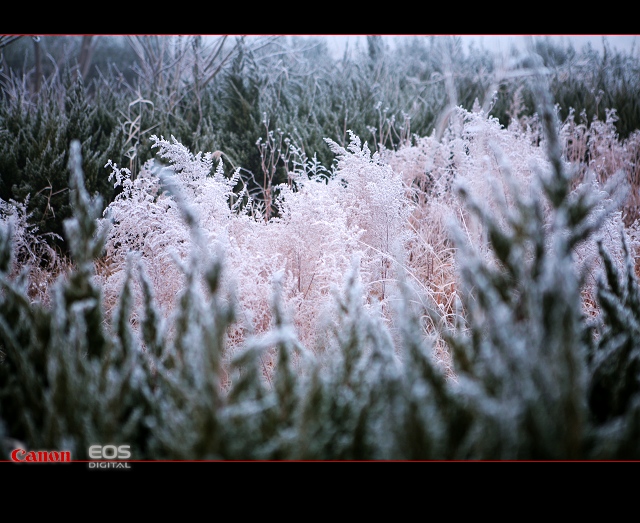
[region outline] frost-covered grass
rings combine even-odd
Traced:
[[[480,109],[453,109],[441,136],[417,137],[398,150],[372,150],[353,133],[346,148],[328,139],[337,160],[329,168],[302,160],[275,193],[278,213],[267,218],[243,187],[240,172],[228,178],[213,153],[191,152],[177,140],[153,136],[164,169],[147,163],[137,176],[109,161],[111,180],[123,190],[106,209],[85,190],[79,142],[73,142],[70,153],[70,201],[75,215],[64,224],[74,267],[49,288],[50,304],[28,298],[28,276],[15,276],[16,236],[3,226],[0,244],[0,415],[2,435],[37,449],[71,449],[75,459],[86,459],[88,446],[97,442],[131,444],[134,459],[396,459],[640,459],[639,386],[640,293],[635,274],[635,229],[623,219],[633,174],[625,168],[624,146],[597,149],[611,162],[569,161],[567,127],[540,88],[537,117],[506,129]]]
[[[327,139],[337,158],[330,168],[301,160],[289,174],[289,183],[274,186],[277,214],[267,220],[246,190],[238,168],[230,179],[223,175],[223,157],[216,162],[211,153],[193,153],[173,138],[151,137],[165,166],[161,171],[150,161],[133,181],[129,170],[108,162],[114,184],[123,190],[105,210],[104,226],[110,224],[103,267],[98,271],[108,312],[114,307],[127,271],[127,258],[133,250],[139,254],[165,319],[175,311],[177,295],[184,286],[180,264],[190,253],[189,225],[182,219],[176,197],[186,200],[192,211],[209,255],[224,251],[227,268],[225,286],[237,294],[240,313],[228,340],[231,352],[242,346],[248,334],[267,333],[273,320],[270,305],[273,277],[281,277],[283,306],[290,314],[302,344],[321,353],[327,327],[337,321],[330,307],[355,258],[362,281],[366,308],[378,312],[394,333],[393,302],[398,299],[398,277],[403,274],[421,311],[423,335],[437,335],[437,328],[426,310],[435,305],[449,324],[453,322],[458,291],[456,254],[448,221],[458,221],[469,243],[491,262],[493,256],[482,218],[470,214],[456,193],[459,186],[465,186],[495,212],[503,206],[511,209],[517,200],[504,179],[505,171],[522,186],[522,191],[531,192],[536,169],[550,169],[538,122],[525,120],[507,130],[478,107],[475,111],[453,110],[443,136],[416,137],[399,149],[374,152],[353,133],[346,149]],[[575,126],[572,118],[559,127],[572,190],[589,187],[596,195],[617,171],[629,167],[629,155],[620,151],[637,149],[635,142],[619,143],[610,124],[603,130],[594,121],[587,141],[584,127],[570,135]],[[621,264],[623,257],[619,230],[623,230],[632,249],[636,249],[636,224],[625,226],[624,210],[631,207],[624,202],[602,225],[598,235],[574,246],[575,266],[589,275],[583,290],[583,308],[596,315],[595,285],[598,268],[597,242],[598,238]],[[451,371],[450,353],[438,336],[435,342],[439,360]],[[581,163],[575,152],[579,140],[590,153],[589,166]],[[636,168],[632,163],[626,179],[633,182]],[[139,287],[136,293],[138,301],[143,298]],[[503,228],[508,226],[507,218],[501,218]]]

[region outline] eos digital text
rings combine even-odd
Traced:
[[[90,461],[88,465],[90,469],[131,469],[131,463],[118,460],[126,460],[131,458],[130,445],[93,445],[89,447],[88,453],[90,458],[97,461]]]

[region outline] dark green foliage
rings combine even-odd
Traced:
[[[223,151],[232,164],[253,174],[254,178],[248,180],[250,189],[258,188],[262,178],[261,159],[256,144],[257,140],[263,135],[264,127],[260,101],[260,92],[264,78],[260,77],[259,70],[254,57],[245,47],[241,46],[228,71],[223,77],[219,100],[220,106],[217,113],[219,119],[217,137],[219,144],[223,144]]]
[[[122,142],[115,117],[115,100],[106,91],[97,98],[98,105],[89,104],[82,80],[68,73],[63,85],[56,83],[46,84],[34,100],[29,100],[27,92],[22,89],[17,78],[12,78],[12,91],[3,93],[4,97],[0,110],[0,126],[3,130],[3,138],[0,142],[0,199],[22,202],[29,198],[27,209],[32,214],[31,222],[38,227],[40,234],[53,233],[61,238],[63,231],[63,221],[71,216],[67,169],[69,145],[73,139],[81,140],[85,149],[93,152],[86,155],[86,182],[89,192],[100,194],[104,200],[110,200],[113,192],[103,172],[108,157],[120,157]],[[66,252],[68,247],[59,245]]]
[[[640,348],[638,341],[640,334],[640,290],[632,259],[625,240],[623,244],[625,252],[625,264],[622,271],[617,268],[606,251],[601,248],[601,254],[605,263],[606,279],[600,281],[598,292],[599,301],[602,311],[601,321],[596,327],[597,341],[590,355],[590,377],[588,393],[589,406],[595,421],[599,426],[598,432],[605,441],[600,444],[599,452],[610,454],[617,459],[640,459],[640,451],[637,444],[638,417],[640,402]]]
[[[116,321],[114,337],[105,331],[100,289],[93,284],[93,259],[101,253],[105,237],[96,234],[97,218],[101,213],[100,198],[91,200],[84,186],[79,141],[72,141],[70,155],[70,194],[75,216],[64,222],[76,267],[67,278],[59,281],[55,289],[52,308],[45,309],[38,303],[30,304],[19,281],[9,281],[5,272],[1,275],[2,293],[0,324],[2,349],[6,356],[0,369],[3,385],[0,398],[0,411],[9,433],[18,440],[38,448],[51,446],[53,441],[72,451],[78,459],[86,459],[89,445],[96,441],[119,441],[123,438],[136,447],[144,444],[144,428],[139,427],[145,408],[145,396],[141,387],[146,386],[146,380],[140,380],[142,354],[133,348],[124,324],[130,313],[128,284],[124,287],[119,307],[120,321]]]
[[[622,139],[626,138],[638,128],[638,120],[640,109],[638,95],[638,65],[632,57],[622,54],[612,56],[606,52],[602,58],[597,54],[589,55],[574,63],[566,64],[555,72],[551,90],[555,99],[562,109],[560,115],[565,118],[573,107],[577,115],[585,111],[589,122],[595,118],[605,121],[607,109],[615,108],[621,120],[616,123],[616,129]]]

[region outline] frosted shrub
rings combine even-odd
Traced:
[[[432,302],[439,309],[441,319],[451,326],[455,321],[458,296],[457,263],[449,225],[452,220],[461,224],[468,241],[490,260],[491,256],[481,218],[471,214],[454,190],[459,185],[464,185],[494,211],[498,208],[502,199],[507,206],[515,205],[500,170],[508,169],[520,184],[523,191],[528,191],[532,174],[532,165],[548,165],[544,150],[535,144],[527,132],[506,131],[496,119],[489,116],[478,107],[473,112],[457,107],[450,112],[448,123],[440,136],[414,137],[413,143],[404,146],[395,151],[383,151],[383,159],[396,171],[402,173],[407,195],[414,204],[407,223],[413,232],[406,254],[406,266],[415,290],[415,299],[422,303],[424,328],[426,333],[436,336],[438,328],[426,310]],[[451,366],[450,356],[443,341],[436,338],[437,355],[446,365]]]
[[[279,215],[271,220],[266,227],[257,228],[263,234],[262,238],[247,238],[251,243],[245,244],[246,252],[254,252],[255,246],[261,246],[265,251],[277,254],[278,260],[273,269],[283,271],[283,298],[293,316],[301,339],[310,347],[314,346],[318,321],[326,312],[326,307],[332,296],[331,291],[341,285],[342,279],[350,264],[351,257],[363,252],[358,240],[362,231],[349,223],[348,210],[340,200],[338,183],[334,180],[311,179],[295,191],[286,186],[282,186],[278,199]],[[248,263],[245,270],[250,271],[251,267]]]
[[[329,142],[338,159],[333,173],[310,165],[300,165],[290,174],[294,183],[277,185],[277,215],[267,221],[255,219],[251,210],[253,203],[244,190],[234,193],[234,188],[242,186],[238,173],[228,179],[224,177],[221,162],[214,172],[211,153],[194,155],[173,138],[172,142],[152,136],[161,157],[169,162],[164,176],[148,162],[134,181],[128,170],[109,162],[115,184],[123,190],[105,211],[105,223],[112,222],[106,248],[108,271],[102,272],[107,303],[113,302],[124,279],[127,253],[134,250],[141,255],[157,299],[168,317],[175,305],[175,297],[183,285],[178,260],[183,260],[192,247],[187,227],[181,218],[176,199],[178,193],[188,204],[207,245],[208,254],[224,251],[228,269],[227,285],[236,288],[241,310],[233,339],[238,344],[247,333],[265,333],[271,322],[270,304],[273,277],[282,272],[283,303],[292,314],[301,339],[309,346],[314,346],[318,327],[333,288],[339,288],[354,256],[359,259],[368,302],[384,309],[391,298],[397,260],[405,250],[410,233],[405,222],[411,210],[400,177],[353,134],[348,150]]]
[[[134,181],[128,172],[109,162],[115,182],[123,190],[105,212],[113,222],[106,249],[109,271],[101,271],[107,303],[114,303],[125,274],[125,256],[131,249],[140,253],[157,298],[166,317],[175,309],[175,298],[184,285],[179,260],[184,260],[192,247],[188,230],[178,211],[177,194],[189,203],[209,254],[224,251],[228,267],[225,285],[236,289],[241,310],[234,331],[229,333],[233,347],[238,347],[249,333],[266,333],[271,323],[270,297],[273,278],[282,273],[283,305],[291,314],[300,339],[307,347],[315,347],[319,329],[325,329],[332,289],[339,289],[352,259],[358,259],[367,307],[380,310],[388,322],[394,317],[389,306],[397,296],[397,269],[407,271],[415,296],[425,309],[434,302],[450,325],[454,322],[457,287],[455,251],[447,223],[452,217],[461,222],[467,238],[490,263],[496,263],[481,216],[472,215],[453,190],[458,185],[466,187],[494,211],[515,206],[516,200],[503,172],[520,187],[518,198],[530,193],[535,169],[551,169],[539,128],[529,125],[506,129],[480,109],[470,112],[456,107],[440,139],[434,136],[420,138],[396,151],[373,152],[352,133],[347,149],[326,140],[337,159],[331,171],[299,162],[290,173],[291,183],[275,187],[277,215],[268,220],[254,219],[253,202],[243,189],[238,172],[225,179],[220,162],[215,170],[211,153],[194,155],[173,138],[171,142],[153,136],[161,158],[168,162],[162,173],[149,162]],[[621,263],[622,253],[619,231],[622,226],[620,211],[609,214],[598,234],[574,246],[575,262],[588,279],[582,306],[596,315],[595,285],[599,263],[597,241],[603,241],[608,251]],[[602,192],[598,180],[585,181],[591,189],[574,183],[573,191]],[[446,345],[440,339],[436,344],[440,360],[450,365]],[[428,313],[423,314],[425,334],[435,334],[437,329]],[[507,214],[497,214],[503,227],[508,227]],[[575,172],[573,165],[564,161],[566,171]],[[633,233],[627,238],[634,247]]]
[[[630,134],[626,140],[620,140],[615,127],[618,117],[615,110],[607,110],[605,122],[595,118],[589,123],[584,112],[580,115],[580,121],[576,122],[575,112],[571,109],[568,116],[562,124],[559,134],[563,144],[563,151],[566,158],[575,166],[577,181],[592,176],[601,183],[605,183],[608,178],[618,171],[623,171],[626,175],[626,179],[632,189],[629,193],[622,209],[624,222],[627,227],[632,227],[639,216],[640,202],[640,161],[640,132],[636,131]]]
[[[416,204],[410,222],[417,233],[410,250],[408,265],[411,272],[449,319],[453,321],[456,283],[454,255],[446,222],[452,219],[459,222],[469,242],[492,263],[493,258],[482,216],[470,213],[457,196],[454,188],[462,186],[495,213],[504,208],[513,210],[517,200],[510,185],[514,183],[518,185],[518,198],[528,198],[537,171],[551,169],[540,124],[535,117],[506,129],[494,118],[487,115],[480,109],[468,111],[458,107],[451,113],[449,123],[440,139],[435,136],[415,137],[415,144],[403,147],[396,151],[385,151],[384,158],[396,171],[402,171],[410,194]],[[632,246],[637,245],[635,229],[624,227],[621,208],[607,216],[598,233],[574,246],[576,266],[585,274],[589,284],[584,289],[584,307],[594,313],[596,275],[600,269],[597,242],[604,242],[608,251],[622,265],[623,253],[620,235],[621,229]],[[612,202],[602,187],[616,172],[608,172],[606,176],[587,176],[584,170],[565,156],[560,159],[564,169],[571,174],[574,197],[581,193],[592,193],[601,197],[601,206]],[[508,227],[508,213],[501,212],[497,217],[503,227]],[[557,130],[564,141],[568,139],[566,124]],[[545,203],[544,213],[548,216],[552,209]]]
[[[141,171],[135,181],[131,180],[129,171],[124,167],[121,171],[115,164],[111,164],[117,179],[115,186],[122,185],[123,190],[107,208],[108,218],[114,225],[110,227],[105,252],[106,271],[101,271],[107,306],[112,307],[124,280],[127,254],[131,251],[139,252],[144,258],[147,273],[156,290],[159,302],[163,305],[170,303],[179,289],[181,277],[177,269],[174,256],[181,260],[185,257],[189,247],[189,237],[175,204],[167,195],[162,193],[159,178],[146,166]],[[106,226],[110,221],[104,220],[102,226]]]
[[[385,305],[395,292],[393,283],[396,279],[397,264],[404,265],[403,257],[412,234],[407,225],[407,220],[411,212],[411,204],[404,187],[401,173],[397,172],[381,160],[379,152],[371,153],[366,143],[362,144],[359,138],[351,133],[351,140],[347,150],[331,140],[327,140],[333,152],[337,154],[337,161],[334,185],[341,184],[345,188],[337,191],[340,202],[346,209],[349,227],[362,231],[358,239],[362,247],[363,253],[361,268],[366,294],[369,298]]]
[[[470,241],[463,226],[454,229],[460,275],[460,297],[455,328],[445,336],[452,349],[460,393],[473,403],[469,429],[459,451],[487,459],[491,455],[506,459],[540,458],[546,456],[555,459],[576,459],[598,447],[603,431],[591,439],[592,415],[585,400],[594,377],[589,354],[591,348],[603,359],[610,350],[607,336],[595,341],[581,306],[583,278],[577,262],[576,247],[593,239],[622,201],[615,176],[600,192],[585,184],[572,191],[572,172],[562,158],[557,124],[552,106],[540,94],[540,105],[548,162],[536,166],[527,191],[506,163],[501,162],[500,169],[505,190],[505,198],[495,198],[492,205],[470,187],[459,185],[459,194],[466,206],[480,220],[487,243],[479,246]],[[636,425],[637,414],[634,407],[615,422],[625,426],[627,438]],[[612,402],[619,400],[608,387],[615,388],[604,370],[597,386],[603,386],[602,395]],[[630,360],[618,354],[620,365],[631,364]],[[633,379],[632,389],[637,395],[638,383]],[[620,444],[614,441],[608,451]],[[485,245],[492,257],[485,256]],[[630,295],[637,296],[637,287]]]
[[[153,161],[147,162],[136,178],[132,179],[130,169],[120,168],[109,160],[106,166],[112,169],[109,179],[115,179],[114,187],[122,187],[121,191],[104,211],[103,225],[110,225],[105,254],[108,269],[102,273],[107,303],[112,303],[121,286],[125,272],[125,261],[129,252],[134,251],[142,255],[148,276],[154,287],[158,301],[168,315],[172,310],[175,297],[183,285],[179,262],[185,260],[192,247],[188,228],[181,216],[175,197],[166,189],[171,185],[181,192],[179,196],[190,201],[194,210],[204,221],[200,226],[210,241],[211,253],[215,250],[217,244],[226,242],[226,235],[232,210],[229,203],[237,177],[226,179],[218,169],[213,176],[209,176],[213,163],[212,154],[194,155],[172,137],[172,142],[153,136],[154,146],[160,148],[159,156],[171,160],[171,167],[156,167]]]
[[[38,227],[30,222],[31,215],[27,211],[29,197],[22,203],[11,200],[7,202],[0,198],[0,223],[11,230],[10,263],[9,271],[13,274],[23,271],[26,278],[30,296],[45,303],[49,303],[48,290],[55,278],[64,268],[63,261],[47,241],[47,237],[59,237],[54,233],[39,234]]]

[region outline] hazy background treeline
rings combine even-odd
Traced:
[[[602,51],[539,38],[531,43],[543,64],[531,64],[531,54],[514,50],[506,57],[477,46],[464,46],[461,37],[405,37],[390,47],[382,36],[367,36],[365,45],[337,55],[322,37],[131,36],[0,36],[0,199],[24,202],[41,234],[53,233],[50,241],[63,251],[62,223],[70,214],[67,170],[69,143],[76,138],[82,143],[88,191],[102,194],[105,206],[116,196],[104,165],[110,159],[137,174],[144,162],[156,156],[149,139],[152,134],[175,138],[192,151],[218,151],[229,173],[238,167],[256,199],[263,198],[279,183],[286,181],[297,151],[328,166],[333,156],[324,139],[329,138],[344,146],[350,129],[375,148],[395,149],[415,137],[440,132],[448,108],[458,105],[470,110],[476,102],[506,126],[514,119],[535,114],[533,99],[525,78],[532,65],[544,65],[550,78],[551,93],[563,121],[573,108],[577,120],[586,123],[609,118],[608,110],[615,109],[614,125],[622,141],[640,127],[639,87],[639,60],[633,53],[604,47]]]

